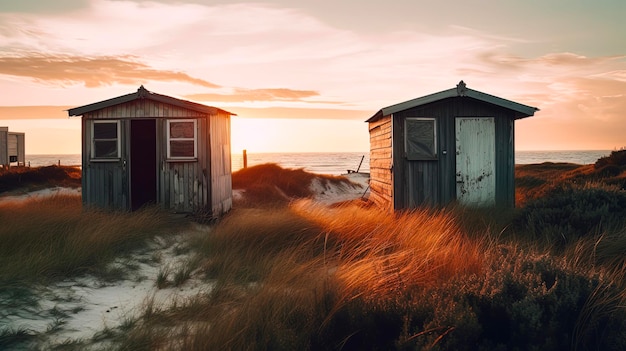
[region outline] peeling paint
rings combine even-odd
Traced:
[[[456,118],[456,152],[457,156],[456,167],[457,198],[460,203],[467,205],[486,206],[495,204],[495,125],[493,117],[483,118]]]

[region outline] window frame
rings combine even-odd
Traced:
[[[91,124],[91,153],[90,157],[91,161],[110,162],[120,161],[121,155],[121,120],[93,120]],[[96,156],[96,143],[99,141],[112,141],[115,140],[116,142],[116,156],[112,157],[100,157]],[[97,124],[113,124],[114,122],[116,125],[116,139],[98,139],[95,136],[95,129]]]
[[[197,148],[198,140],[198,119],[168,119],[166,125],[166,138],[167,160],[174,161],[193,161],[197,160],[198,146]],[[193,131],[194,135],[193,138],[172,138],[170,132],[171,134],[171,123],[180,123],[182,122],[193,122]],[[171,142],[176,140],[185,141],[193,140],[194,144],[193,151],[193,156],[172,156],[171,151]]]
[[[405,157],[410,161],[417,161],[438,160],[437,127],[437,119],[434,117],[407,117],[404,122],[404,145]],[[432,122],[432,130],[433,134],[432,143],[432,153],[429,155],[416,155],[409,152],[408,123],[411,121],[427,121]]]

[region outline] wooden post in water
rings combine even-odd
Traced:
[[[363,162],[365,155],[363,155],[360,162],[358,167],[357,168],[356,173],[358,173]]]
[[[247,151],[245,148],[243,151],[243,168],[246,169],[247,167]]]

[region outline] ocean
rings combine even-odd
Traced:
[[[248,153],[248,166],[252,166],[265,163],[275,163],[286,168],[301,168],[314,173],[339,175],[352,171],[369,172],[369,152],[304,153]],[[516,164],[531,164],[547,162],[564,162],[580,164],[592,164],[599,158],[610,154],[611,150],[572,150],[568,151],[516,151]],[[81,166],[81,154],[61,154],[59,155],[26,155],[26,164],[35,167],[62,164],[60,165]],[[236,171],[243,167],[242,154],[232,154],[232,170]]]

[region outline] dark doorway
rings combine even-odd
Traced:
[[[156,203],[157,195],[157,171],[156,148],[156,121],[153,119],[143,119],[141,120],[131,120],[130,145],[130,192],[131,206],[132,210],[136,210],[144,205],[152,203]]]

